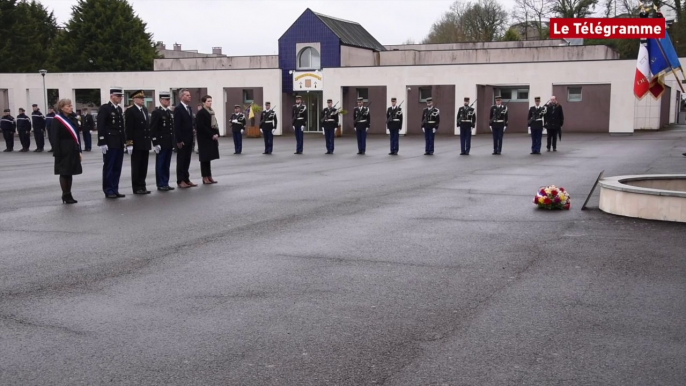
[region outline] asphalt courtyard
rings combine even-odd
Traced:
[[[307,135],[304,156],[295,156],[293,135],[276,139],[274,156],[262,155],[262,139],[245,140],[243,155],[234,156],[231,140],[220,140],[221,159],[212,163],[217,184],[164,193],[156,191],[152,154],[148,178],[149,196],[131,195],[129,157],[125,157],[121,188],[125,199],[107,201],[101,191],[101,154],[85,153],[84,174],[74,178],[75,205],[63,205],[51,154],[0,153],[0,385],[678,385],[686,384],[686,224],[645,221],[608,215],[597,209],[597,190],[585,212],[579,209],[601,169],[607,176],[644,173],[686,173],[686,131],[675,130],[622,137],[603,135],[564,135],[558,152],[531,156],[529,136],[506,134],[502,156],[491,156],[492,143],[488,135],[475,136],[471,156],[459,156],[459,137],[438,137],[435,157],[424,156],[421,137],[401,137],[399,157],[389,157],[387,137],[370,138],[366,156],[358,156],[354,138],[338,138],[334,156],[325,155],[323,135]],[[543,184],[563,186],[572,194],[572,211],[537,211],[531,200]],[[201,183],[196,155],[191,168],[192,181]]]

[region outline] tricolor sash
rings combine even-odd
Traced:
[[[63,125],[67,128],[77,144],[78,145],[79,145],[79,141],[77,133],[72,123],[69,119],[67,119],[60,114],[54,116],[54,118],[58,120]]]

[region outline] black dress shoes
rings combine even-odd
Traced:
[[[76,204],[78,201],[75,200],[71,194],[72,193],[67,193],[69,194],[63,194],[62,199],[63,203],[66,204]]]
[[[134,192],[134,194],[139,195],[141,195],[150,194],[151,192],[147,190],[138,190]]]
[[[124,198],[125,196],[124,194],[116,193],[116,197],[119,198]]]
[[[165,186],[163,187],[158,187],[157,190],[160,191],[169,191],[170,189],[169,187]]]
[[[467,155],[467,153],[463,152],[462,152],[458,155]]]
[[[106,197],[108,199],[115,199],[119,198],[118,195],[114,194],[107,194]]]

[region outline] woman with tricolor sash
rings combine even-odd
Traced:
[[[72,196],[71,191],[73,175],[78,175],[82,173],[82,167],[81,163],[82,159],[81,147],[79,139],[77,122],[71,118],[73,107],[70,99],[63,99],[58,102],[57,113],[54,118],[52,124],[53,141],[54,147],[53,155],[55,159],[54,175],[59,175],[60,183],[62,190],[62,201],[66,204],[74,204],[78,202]]]

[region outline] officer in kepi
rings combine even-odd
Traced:
[[[357,97],[357,107],[354,108],[354,128],[356,132],[357,141],[358,145],[358,155],[364,155],[366,152],[366,140],[367,132],[370,128],[371,118],[369,107],[364,106],[364,99],[361,97]]]
[[[4,138],[6,143],[6,149],[2,152],[12,152],[14,145],[14,135],[16,131],[16,123],[14,118],[10,114],[10,109],[5,109],[2,117],[0,120],[0,127],[3,133]]]
[[[30,147],[31,121],[29,117],[25,114],[25,110],[23,108],[19,108],[19,113],[16,118],[16,126],[19,134],[20,142],[22,146],[22,150],[19,152],[28,152]]]
[[[294,153],[299,155],[303,153],[303,149],[304,131],[307,124],[307,115],[306,106],[302,104],[302,100],[299,94],[296,98],[296,103],[292,109],[292,125],[295,133],[296,141],[296,152]]]
[[[53,106],[48,108],[48,113],[45,117],[45,125],[49,142],[50,142],[51,147],[52,148],[48,151],[52,153],[53,151],[52,147],[53,147],[52,121],[54,118],[55,114]]]
[[[489,127],[492,132],[494,147],[493,155],[501,155],[503,135],[508,123],[508,114],[507,107],[502,105],[502,100],[500,96],[495,97],[495,105],[491,107],[490,114],[490,125]]]
[[[275,111],[271,107],[270,102],[265,102],[265,109],[261,112],[260,121],[260,131],[264,138],[265,146],[265,150],[263,154],[271,155],[273,150],[273,138],[278,122],[277,116]]]
[[[131,165],[132,189],[134,194],[139,195],[150,194],[151,192],[147,190],[146,180],[148,167],[149,153],[151,149],[150,118],[148,111],[144,104],[145,102],[145,94],[141,89],[130,94],[130,98],[134,101],[133,105],[128,108],[125,113],[126,143],[128,152],[131,156]]]
[[[44,152],[45,134],[45,117],[39,109],[37,104],[32,104],[33,111],[31,117],[37,149],[33,152]]]
[[[403,116],[402,112],[401,107],[397,106],[397,100],[394,96],[391,100],[391,106],[387,110],[387,127],[389,131],[390,135],[390,151],[389,155],[397,155],[399,150],[399,133],[402,128],[403,120]]]
[[[460,133],[461,151],[460,155],[469,155],[471,146],[471,142],[472,130],[475,126],[475,118],[474,109],[469,105],[470,99],[469,97],[465,97],[463,106],[459,108],[456,120]]]
[[[540,155],[543,128],[544,122],[545,108],[540,105],[540,97],[534,97],[535,105],[530,107],[528,114],[528,128],[531,134],[532,145],[530,154],[535,155]]]
[[[561,140],[561,132],[564,121],[564,116],[562,106],[558,104],[555,96],[551,96],[551,98],[547,108],[545,119],[545,123],[547,131],[547,151],[550,152],[552,144],[553,151],[556,152],[556,150],[558,135]]]
[[[234,155],[235,154],[241,155],[242,151],[242,135],[245,131],[246,119],[245,115],[241,111],[241,105],[234,105],[234,113],[231,115],[230,120],[232,128],[232,132],[235,149]]]
[[[337,108],[333,107],[331,99],[327,99],[327,106],[322,112],[322,130],[325,137],[326,147],[327,150],[325,154],[330,155],[334,153],[334,145],[335,133],[338,127],[339,119],[339,113]]]
[[[170,109],[171,92],[159,92],[159,99],[160,105],[151,114],[151,121],[150,130],[152,139],[153,149],[156,154],[156,183],[158,191],[170,191],[176,188],[169,186],[170,172],[170,164],[173,153],[174,144],[173,115]]]
[[[120,105],[124,90],[120,87],[110,87],[110,102],[102,105],[99,109],[97,117],[98,140],[98,144],[103,154],[103,191],[107,199],[113,199],[125,197],[125,195],[119,193],[119,184],[124,154],[125,137],[124,119]]]
[[[425,151],[424,155],[434,155],[434,143],[435,135],[440,123],[440,110],[434,107],[432,98],[430,97],[426,99],[427,107],[423,110],[422,117],[422,130],[425,136]]]

